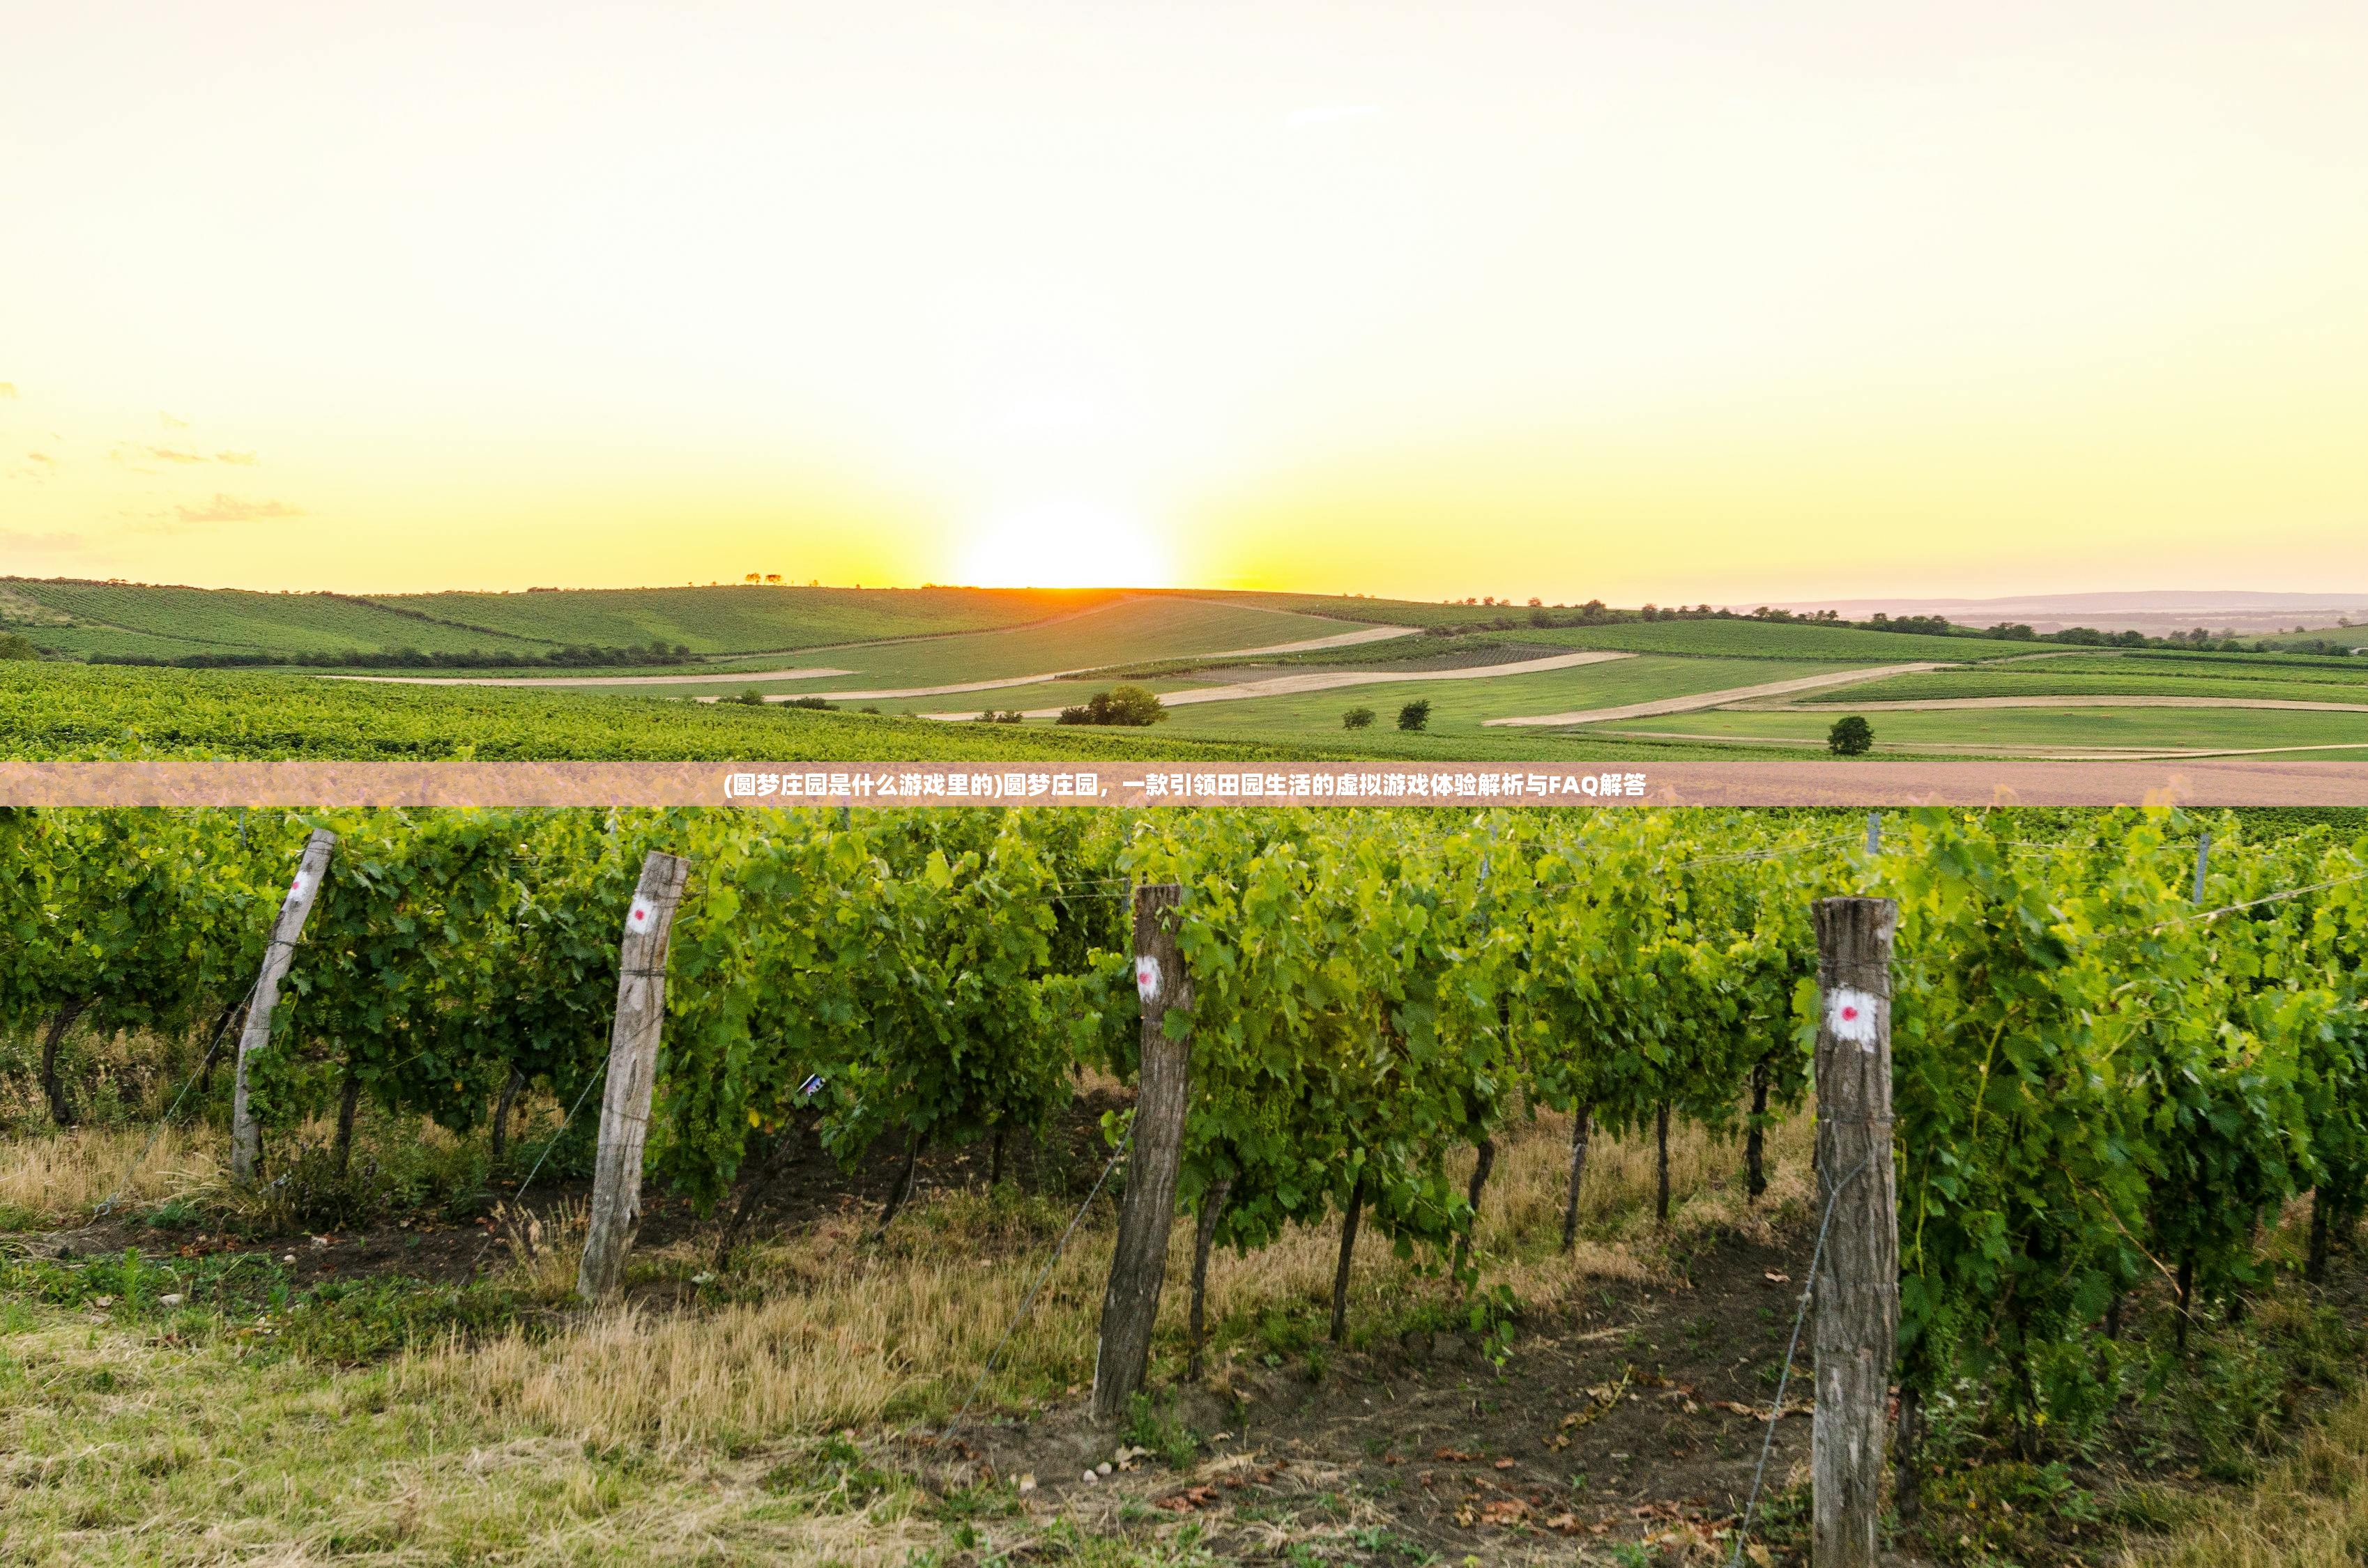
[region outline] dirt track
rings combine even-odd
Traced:
[[[1870,681],[1896,675],[1930,672],[1945,666],[1936,663],[1920,662],[1844,671],[1615,707],[1538,716],[1506,717],[1483,721],[1486,727],[1554,727],[1666,715],[1726,706],[1743,700]]]
[[[1490,665],[1439,670],[1313,672],[1161,694],[1162,705],[1170,708],[1204,703],[1308,693],[1371,685],[1418,681],[1460,680],[1537,673],[1635,656],[1626,653],[1587,651]],[[931,713],[928,718],[948,721],[967,721],[978,717],[974,711]],[[1027,710],[1023,716],[1035,719],[1057,718],[1063,710],[1056,707]]]

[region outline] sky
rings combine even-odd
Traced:
[[[2181,588],[2368,588],[2368,6],[2328,4],[1644,4],[1429,5],[1026,0],[962,4],[92,4],[11,7],[0,70],[0,574],[348,591],[726,582],[756,570],[827,583],[1204,585],[1633,604]]]

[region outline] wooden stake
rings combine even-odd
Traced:
[[[1814,1282],[1816,1393],[1812,1442],[1813,1511],[1811,1560],[1821,1568],[1875,1568],[1888,1389],[1896,1339],[1898,1254],[1891,1105],[1889,969],[1898,906],[1889,899],[1832,898],[1816,903],[1822,1014],[1816,1049],[1816,1133],[1821,1197],[1831,1210],[1823,1269]]]
[[[1094,1416],[1106,1424],[1119,1419],[1143,1384],[1161,1293],[1178,1173],[1189,1085],[1190,1041],[1168,1039],[1164,1025],[1169,1008],[1190,1009],[1192,991],[1176,937],[1181,886],[1161,883],[1134,889],[1134,936],[1142,1022],[1141,1069],[1119,1230],[1102,1313],[1094,1389]]]
[[[234,1180],[251,1181],[258,1175],[260,1162],[260,1135],[250,1097],[248,1064],[254,1054],[268,1047],[279,984],[285,976],[323,881],[337,839],[335,834],[324,829],[311,833],[289,890],[282,902],[260,968],[252,1002],[240,1039],[234,1075],[232,1141],[232,1170]]]
[[[605,1088],[586,1246],[579,1273],[578,1295],[588,1302],[601,1301],[622,1283],[626,1257],[639,1225],[643,1152],[664,1014],[666,969],[672,922],[688,879],[689,861],[653,850],[646,857],[627,916],[620,949],[620,990]]]
[[[1591,1105],[1583,1103],[1575,1110],[1569,1176],[1561,1243],[1562,1252],[1568,1253],[1574,1249],[1577,1225],[1579,1191],[1588,1152],[1591,1120]]]
[[[1204,1315],[1208,1263],[1216,1227],[1230,1191],[1231,1178],[1221,1178],[1203,1197],[1198,1220],[1188,1317],[1188,1380],[1197,1383],[1202,1377],[1205,1320]]]

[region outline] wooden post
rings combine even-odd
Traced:
[[[1094,1415],[1104,1423],[1119,1420],[1144,1381],[1162,1290],[1181,1152],[1189,1082],[1190,1041],[1169,1040],[1163,1024],[1170,1007],[1190,1009],[1192,991],[1177,942],[1177,914],[1183,892],[1177,883],[1136,887],[1133,903],[1137,980],[1142,1018],[1141,1062],[1128,1170],[1101,1323],[1094,1386]]]
[[[1875,1568],[1888,1388],[1896,1338],[1898,1252],[1891,1103],[1889,969],[1898,906],[1884,898],[1829,898],[1815,904],[1822,1010],[1816,1048],[1816,1140],[1821,1197],[1831,1211],[1822,1268],[1815,1282],[1815,1403],[1812,1446],[1813,1505],[1811,1561],[1820,1568]]]
[[[689,861],[653,850],[646,857],[626,919],[620,949],[620,989],[605,1087],[586,1246],[579,1272],[578,1295],[590,1303],[612,1293],[622,1281],[625,1259],[638,1228],[643,1153],[665,1003],[665,976],[671,925],[687,881]]]
[[[248,1069],[252,1055],[268,1046],[279,987],[291,963],[294,946],[300,940],[337,841],[336,834],[322,828],[312,832],[279,910],[261,964],[248,1014],[239,1040],[234,1074],[232,1139],[232,1171],[234,1180],[249,1181],[256,1177],[260,1164],[260,1135],[250,1097]]]

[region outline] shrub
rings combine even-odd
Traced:
[[[763,694],[758,687],[752,686],[744,689],[736,698],[730,699],[741,704],[750,706],[763,706],[765,699]]]
[[[1062,724],[1147,727],[1166,720],[1169,715],[1156,695],[1140,686],[1121,685],[1093,695],[1086,704],[1064,709],[1055,722]]]
[[[21,660],[31,660],[39,657],[39,651],[34,643],[21,633],[11,631],[0,631],[0,661]]]
[[[1405,704],[1399,711],[1396,722],[1397,728],[1403,732],[1420,732],[1426,730],[1432,705],[1429,699],[1417,699]]]
[[[1866,719],[1857,715],[1849,715],[1835,722],[1828,733],[1827,744],[1832,755],[1846,756],[1862,756],[1871,750],[1873,744],[1873,733]]]
[[[819,696],[804,696],[790,699],[781,706],[789,708],[820,710],[830,710],[834,705]]]
[[[1353,731],[1369,728],[1373,722],[1375,718],[1374,710],[1369,707],[1359,706],[1344,712],[1342,720],[1345,729]]]

